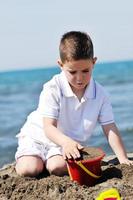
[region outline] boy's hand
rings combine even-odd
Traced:
[[[129,158],[125,159],[119,162],[122,164],[133,165],[133,161],[128,159]]]
[[[64,142],[62,146],[63,152],[63,157],[65,160],[69,159],[73,159],[71,158],[75,159],[80,158],[80,154],[79,150],[83,149],[84,147],[79,144],[79,143],[75,141],[70,138],[68,139]]]

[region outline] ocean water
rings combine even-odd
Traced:
[[[17,140],[15,136],[19,131],[21,127],[24,123],[28,114],[32,111],[37,108],[40,93],[42,89],[43,84],[51,78],[55,74],[59,73],[59,69],[56,65],[55,67],[27,70],[4,72],[0,72],[0,167],[4,165],[13,161],[17,146]],[[127,152],[133,152],[133,61],[126,61],[124,62],[118,62],[98,64],[95,67],[94,71],[93,76],[97,81],[103,85],[110,94],[112,104],[116,123],[121,133],[122,138],[124,142]],[[98,146],[103,148],[107,155],[111,154],[112,152],[105,138],[100,126],[97,126],[94,132],[94,134],[90,141],[89,140],[87,145]]]

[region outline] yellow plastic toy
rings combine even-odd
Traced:
[[[109,189],[100,193],[98,197],[97,196],[96,200],[121,200],[120,196],[118,192],[115,188],[110,188],[112,189]]]

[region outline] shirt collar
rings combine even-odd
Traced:
[[[64,72],[62,71],[60,75],[61,75],[60,78],[60,85],[62,92],[66,97],[70,97],[75,96],[68,82]]]
[[[85,98],[90,99],[95,99],[96,97],[96,84],[93,78],[91,76],[90,82],[85,91],[84,98],[87,99]]]
[[[72,90],[68,82],[64,72],[62,71],[60,75],[61,75],[60,78],[60,85],[62,92],[66,97],[70,97],[75,96],[75,95]],[[87,99],[95,99],[96,97],[96,84],[92,77],[91,76],[90,83],[87,87],[85,91],[84,97],[82,98]]]

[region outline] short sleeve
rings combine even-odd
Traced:
[[[38,109],[37,109],[40,114],[44,117],[48,117],[58,119],[59,113],[59,103],[60,101],[59,96],[59,92],[58,88],[54,85],[44,85],[42,92],[41,91],[39,102]]]
[[[114,122],[114,117],[112,109],[112,106],[108,95],[104,96],[104,97],[103,101],[98,118],[99,123],[102,125],[104,125],[109,124]]]

